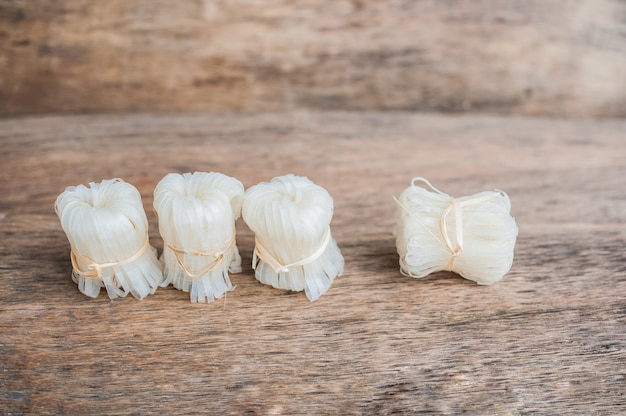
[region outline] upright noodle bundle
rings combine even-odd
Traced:
[[[277,288],[295,291],[304,291],[309,300],[314,301],[327,291],[336,276],[342,273],[344,260],[336,243],[331,236],[330,223],[333,213],[333,201],[328,192],[305,177],[287,175],[274,178],[270,183],[261,183],[250,188],[246,192],[243,207],[243,216],[245,221],[255,234],[255,248],[253,258],[256,278],[261,282]]]
[[[120,179],[113,179],[95,183],[90,183],[89,187],[82,185],[69,187],[56,199],[55,208],[71,246],[72,276],[80,291],[90,297],[97,297],[101,287],[105,287],[110,298],[123,297],[130,293],[139,300],[154,293],[163,280],[161,266],[156,257],[156,251],[148,242],[148,223],[138,189]]]
[[[399,196],[397,214],[397,248],[400,258],[401,272],[409,276],[419,278],[440,270],[453,271],[468,279],[484,285],[490,284],[502,278],[511,269],[514,248],[518,231],[514,218],[510,215],[510,199],[503,191],[488,191],[469,196],[454,198],[438,190],[425,179],[418,177],[412,180],[411,185]],[[424,182],[431,190],[418,186],[415,182]]]
[[[165,243],[162,258],[164,264],[165,284],[171,283],[178,289],[190,293],[191,302],[210,302],[221,297],[232,288],[228,272],[235,273],[241,272],[241,260],[236,244],[235,221],[240,215],[244,192],[242,182],[220,173],[195,172],[182,174],[168,174],[159,183],[154,192],[154,208],[158,215],[160,233]]]

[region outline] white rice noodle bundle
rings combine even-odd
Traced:
[[[454,198],[438,190],[425,179],[418,177],[413,179],[410,186],[402,193],[397,201],[397,233],[396,244],[400,259],[401,272],[406,275],[417,278],[442,270],[452,271],[481,285],[488,285],[501,279],[511,268],[514,255],[514,248],[518,231],[514,218],[510,214],[511,203],[507,194],[499,190],[483,192],[469,196]],[[418,186],[417,181],[426,184],[431,190]]]
[[[243,218],[255,234],[255,248],[253,258],[253,266],[256,278],[262,283],[281,289],[296,291],[304,291],[310,301],[316,300],[328,290],[334,279],[343,272],[344,260],[330,230],[330,223],[333,213],[333,200],[325,189],[315,184],[307,178],[290,174],[272,179],[269,183],[265,182],[255,185],[246,191],[243,207]]]
[[[172,173],[165,176],[158,184],[154,192],[154,208],[158,216],[159,230],[164,242],[164,249],[161,259],[164,265],[165,284],[171,284],[177,289],[190,293],[191,302],[211,302],[233,289],[228,273],[241,273],[241,258],[236,244],[235,221],[240,215],[244,192],[243,184],[236,179],[217,172],[196,172],[181,174]]]
[[[129,292],[139,300],[154,293],[163,280],[161,265],[156,257],[156,251],[148,242],[148,223],[139,192],[134,186],[120,179],[113,179],[95,183],[68,187],[56,200],[55,209],[71,246],[72,276],[81,293],[93,298],[97,297],[101,288],[105,287],[110,298],[125,297]]]

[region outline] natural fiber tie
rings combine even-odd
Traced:
[[[81,254],[72,248],[70,254],[71,261],[74,272],[79,275],[88,278],[102,278],[102,273],[103,269],[111,267],[119,266],[130,263],[138,259],[146,251],[149,246],[149,239],[146,238],[142,246],[131,256],[121,261],[105,263],[98,263],[87,256]],[[78,264],[78,260],[87,263],[87,270],[81,270]]]
[[[270,254],[268,250],[260,243],[259,239],[255,235],[255,248],[253,254],[252,266],[254,270],[260,260],[272,267],[277,273],[288,273],[291,268],[305,265],[311,263],[319,258],[327,248],[330,241],[330,228],[328,228],[323,241],[319,248],[311,255],[301,260],[285,265],[282,264]]]
[[[223,262],[226,252],[235,244],[236,238],[236,232],[233,228],[233,234],[229,243],[224,247],[222,251],[215,253],[209,253],[201,251],[196,251],[188,252],[171,245],[166,245],[174,254],[179,265],[188,276],[194,278],[200,277],[213,270]],[[198,271],[192,272],[185,265],[182,256],[185,255],[208,257],[214,257],[214,260]]]

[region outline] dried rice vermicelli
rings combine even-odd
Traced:
[[[154,208],[158,215],[160,233],[164,241],[164,251],[161,259],[164,264],[165,285],[171,283],[175,288],[190,293],[190,302],[210,302],[221,297],[233,288],[228,274],[241,272],[241,260],[236,243],[235,221],[240,215],[244,192],[243,184],[236,179],[217,172],[196,172],[181,174],[172,173],[165,176],[158,184],[154,192]]]
[[[154,293],[163,280],[161,266],[156,257],[156,251],[148,242],[148,223],[138,190],[130,184],[120,179],[113,179],[95,183],[68,187],[56,200],[55,209],[71,246],[72,278],[78,285],[80,292],[90,297],[97,297],[101,288],[105,287],[110,298],[123,297],[130,293],[139,300]]]
[[[342,273],[344,260],[330,230],[330,223],[333,213],[333,200],[325,189],[315,184],[307,178],[290,174],[274,178],[271,182],[257,184],[246,191],[242,213],[245,221],[255,234],[255,247],[253,262],[256,277],[260,282],[281,289],[296,291],[304,291],[309,300],[314,301],[327,291],[335,278]]]
[[[511,268],[518,229],[514,219],[510,214],[511,203],[507,194],[499,190],[482,192],[474,195],[454,198],[438,190],[425,179],[418,176],[412,180],[411,185],[398,197],[396,246],[400,257],[401,272],[406,275],[419,278],[441,270],[453,271],[468,279],[484,285],[492,283],[502,278]],[[419,182],[426,184],[430,190],[416,184]]]

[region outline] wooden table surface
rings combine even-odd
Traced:
[[[304,414],[468,413],[473,414],[609,414],[626,412],[626,120],[560,120],[479,116],[451,116],[386,113],[298,113],[286,114],[236,115],[105,115],[4,119],[0,123],[0,409],[6,414],[34,413],[77,414],[155,413]],[[68,186],[115,177],[125,178],[140,190],[150,223],[151,243],[163,248],[152,209],[152,190],[166,172],[219,171],[239,178],[246,187],[289,172],[304,175],[328,189],[336,202],[332,229],[346,260],[344,273],[318,302],[309,302],[303,293],[289,293],[257,283],[250,266],[254,235],[240,219],[237,225],[239,246],[245,270],[231,277],[237,289],[212,304],[190,304],[188,294],[168,287],[140,302],[131,297],[110,301],[104,292],[95,300],[80,294],[70,277],[69,245],[53,209],[54,198]],[[443,191],[456,196],[497,188],[508,191],[520,231],[512,271],[501,281],[486,288],[444,271],[419,280],[400,275],[393,234],[395,205],[393,199],[419,174]]]

